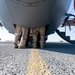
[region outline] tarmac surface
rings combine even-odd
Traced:
[[[2,43],[4,42],[0,42],[0,75],[75,75],[75,45],[70,44],[66,43],[47,43],[45,44],[45,48],[43,49],[35,49],[31,48],[21,49],[15,49],[13,48],[13,44],[9,42],[8,44],[8,42]]]

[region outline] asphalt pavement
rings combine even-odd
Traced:
[[[30,71],[32,67],[33,68],[35,69],[32,72],[35,70],[36,72],[40,72],[35,75],[39,75],[37,74],[41,75],[75,75],[75,45],[74,45],[67,43],[47,43],[45,44],[45,48],[43,49],[38,49],[40,48],[36,49],[30,48],[18,49],[14,49],[13,46],[12,42],[4,42],[6,43],[0,42],[0,75],[31,75],[29,74],[34,75],[36,74],[32,73],[29,73],[27,74],[27,69],[28,71],[27,67],[30,67]],[[31,66],[27,66],[30,64],[29,63],[33,65],[33,66],[30,65]],[[37,67],[35,64],[36,61]],[[37,70],[39,71],[36,71]]]

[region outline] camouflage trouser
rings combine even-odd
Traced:
[[[38,40],[37,36],[40,31],[40,47],[43,48],[44,44],[45,32],[45,26],[41,27],[35,29],[31,29],[33,30],[33,47],[36,48],[37,46],[37,38]]]
[[[19,26],[16,25],[15,34],[14,44],[18,44],[18,40],[22,32],[21,40],[19,45],[20,47],[24,47],[26,43],[28,31],[28,29],[23,27]]]

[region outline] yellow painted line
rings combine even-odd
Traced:
[[[26,75],[51,75],[50,71],[47,69],[47,64],[46,66],[45,62],[41,57],[39,53],[36,49],[31,49],[29,56],[27,68]]]

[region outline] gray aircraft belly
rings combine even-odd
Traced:
[[[5,26],[9,31],[14,30],[13,24],[15,24],[25,27],[30,28],[34,28],[49,24],[50,24],[50,26],[49,30],[52,28],[54,28],[54,31],[58,26],[59,28],[60,22],[61,24],[65,17],[65,14],[69,8],[70,4],[71,4],[71,0],[0,0],[0,18],[3,23],[5,23]]]
[[[0,18],[1,22],[10,33],[13,33],[14,31],[13,20],[9,11],[9,9],[7,5],[5,0],[0,0]]]

